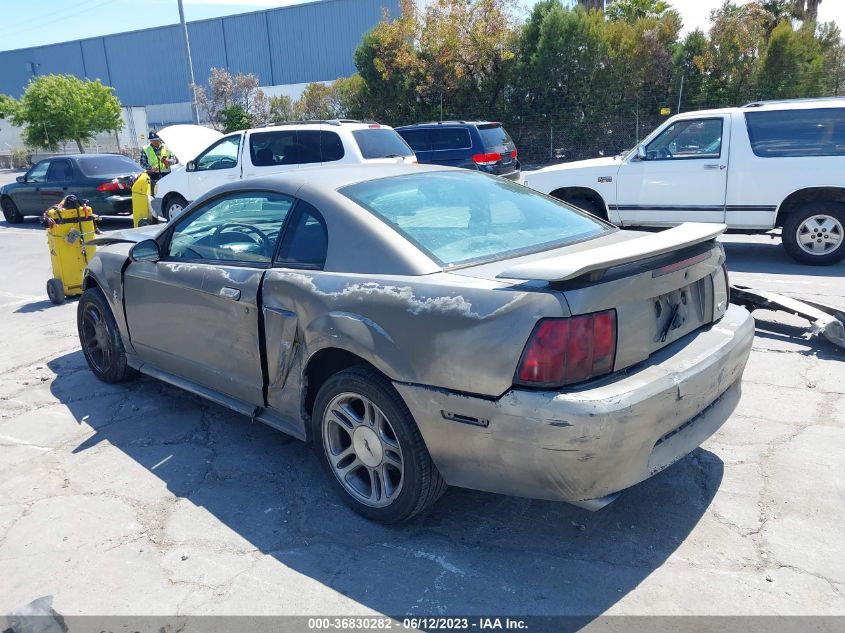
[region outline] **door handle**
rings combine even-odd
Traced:
[[[222,287],[219,293],[221,297],[235,301],[239,300],[241,296],[241,292],[239,289],[230,287]]]
[[[703,169],[713,170],[717,169],[722,170],[726,169],[726,165],[712,164],[705,164]]]

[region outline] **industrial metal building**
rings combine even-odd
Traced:
[[[398,0],[321,0],[302,4],[187,23],[195,79],[198,84],[205,84],[212,67],[225,68],[231,73],[254,73],[268,95],[287,94],[296,97],[307,82],[331,80],[354,73],[353,54],[363,35],[377,24],[386,9],[391,15],[398,15]],[[113,87],[122,104],[129,106],[144,106],[150,126],[191,121],[189,82],[179,24],[24,49],[0,52],[0,91],[18,98],[33,75],[72,74],[82,78],[97,79]],[[151,63],[144,51],[157,51],[156,59],[170,59],[162,63]]]

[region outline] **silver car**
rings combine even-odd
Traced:
[[[726,421],[739,399],[741,376],[751,348],[753,325],[748,312],[729,303],[724,251],[715,239],[724,226],[686,224],[656,234],[622,231],[574,208],[501,178],[447,167],[385,165],[306,169],[218,188],[194,203],[172,224],[104,235],[88,269],[77,315],[81,345],[91,369],[103,381],[117,383],[140,372],[180,387],[311,443],[346,502],[369,518],[387,522],[403,521],[427,509],[451,485],[520,496],[571,502],[594,510],[604,506],[620,491],[658,473],[696,448]]]

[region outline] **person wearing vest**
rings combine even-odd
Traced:
[[[178,162],[166,146],[154,131],[149,134],[149,144],[144,147],[140,156],[140,161],[141,165],[148,173],[152,182],[156,181],[170,173],[170,166]]]

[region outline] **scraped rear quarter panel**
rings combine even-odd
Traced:
[[[493,281],[466,278],[444,273],[416,277],[366,275],[273,269],[267,273],[263,288],[271,394],[278,392],[297,357],[306,360],[319,350],[330,348],[344,349],[365,359],[395,381],[423,384],[471,393],[498,396],[511,387],[514,372],[524,346],[537,320],[544,316],[567,316],[568,310],[562,295],[521,289]]]

